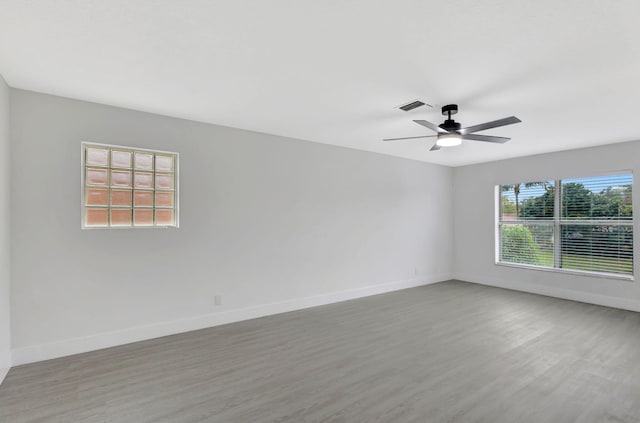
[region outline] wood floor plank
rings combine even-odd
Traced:
[[[35,422],[385,422],[613,422],[640,423],[640,314],[631,312],[455,281],[432,285],[201,330],[13,368],[0,388],[0,421],[20,423]]]

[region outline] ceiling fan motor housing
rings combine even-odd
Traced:
[[[449,132],[455,131],[459,131],[461,128],[461,124],[457,122],[456,122],[452,119],[446,119],[444,123],[440,124],[439,127]]]

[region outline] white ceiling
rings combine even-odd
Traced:
[[[0,0],[0,72],[10,86],[129,108],[453,166],[580,147],[640,139],[640,18],[639,0],[438,0],[313,0],[83,0]],[[460,113],[455,117],[465,126],[514,115],[524,123],[487,131],[482,134],[513,137],[509,143],[502,145],[466,141],[462,146],[429,153],[432,139],[386,143],[381,138],[429,134],[428,130],[410,121],[417,118],[442,123],[439,107],[405,113],[393,107],[417,98],[435,105],[459,103]]]

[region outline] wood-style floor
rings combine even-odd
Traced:
[[[14,368],[0,387],[0,422],[242,422],[511,422],[640,422],[640,314],[608,308],[460,282],[453,281],[202,330]]]

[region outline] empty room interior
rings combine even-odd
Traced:
[[[0,1],[0,422],[46,422],[611,422],[640,423],[640,287],[637,279],[635,210],[640,204],[635,174],[640,171],[640,1],[408,1],[382,2],[146,0],[127,1]]]

